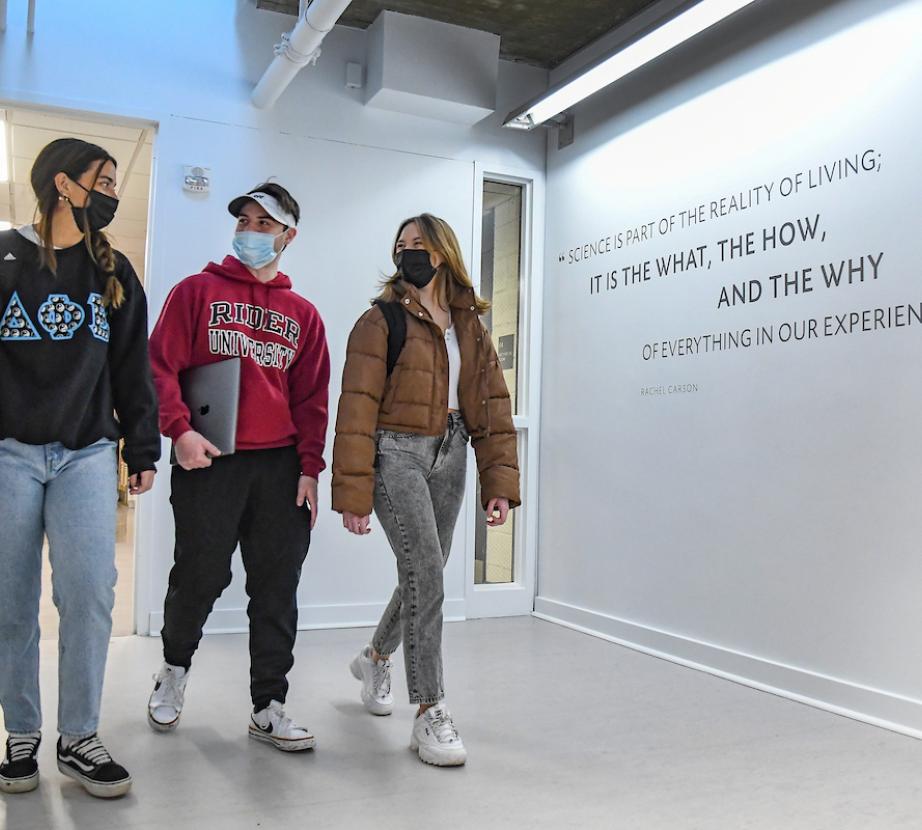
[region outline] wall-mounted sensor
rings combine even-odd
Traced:
[[[347,89],[361,89],[363,86],[363,68],[362,64],[355,62],[348,62],[346,66],[346,83],[345,85]]]
[[[198,193],[208,193],[210,189],[210,183],[211,173],[210,168],[198,166],[190,166],[188,165],[183,167],[184,171],[183,189],[189,192]]]

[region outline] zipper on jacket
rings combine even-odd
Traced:
[[[480,328],[481,334],[475,339],[479,344],[478,355],[481,369],[479,373],[480,377],[482,406],[485,411],[485,437],[489,438],[492,434],[486,373],[488,363],[485,350],[485,330],[478,318],[477,323]],[[444,341],[444,333],[426,309],[424,314],[418,315],[417,319],[425,322],[438,332],[438,337],[445,360],[446,370],[448,366],[447,346]],[[448,412],[447,397],[444,402],[445,411]]]

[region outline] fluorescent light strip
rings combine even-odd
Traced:
[[[508,120],[504,126],[533,127],[544,122],[679,45],[755,1],[751,0],[703,0],[699,3],[550,93],[514,118]]]

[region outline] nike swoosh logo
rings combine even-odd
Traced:
[[[269,723],[268,727],[263,727],[254,721],[253,722],[254,726],[262,732],[268,734],[272,734],[273,730],[273,726],[271,722]]]

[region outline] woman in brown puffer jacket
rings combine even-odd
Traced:
[[[371,642],[354,660],[350,670],[363,683],[362,700],[374,715],[391,713],[390,658],[402,640],[410,701],[419,705],[410,742],[423,761],[440,766],[461,765],[467,755],[444,701],[441,652],[443,573],[465,488],[468,439],[474,446],[488,525],[504,525],[509,510],[520,504],[517,446],[510,399],[495,350],[480,318],[490,305],[475,295],[455,234],[446,222],[427,213],[401,223],[392,252],[398,270],[385,284],[376,304],[358,320],[349,338],[336,426],[333,463],[333,509],[343,514],[343,524],[352,534],[367,534],[373,507],[394,551],[398,569],[398,585]],[[388,364],[390,320],[406,335],[395,363],[394,352],[400,345],[400,335],[390,337],[392,369]]]

